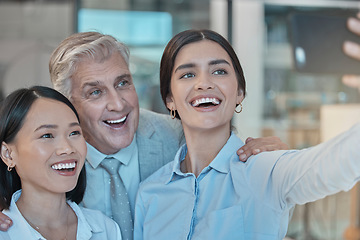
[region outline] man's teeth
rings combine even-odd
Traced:
[[[126,116],[122,118],[117,120],[108,120],[105,122],[112,124],[116,124],[124,122],[126,120],[127,116]]]
[[[71,163],[63,163],[55,164],[50,167],[53,167],[51,168],[55,170],[70,169],[75,168],[76,164],[75,162]]]
[[[216,98],[201,98],[199,99],[198,99],[192,102],[192,106],[196,107],[200,105],[201,104],[207,103],[211,103],[215,105],[217,105],[221,102]]]

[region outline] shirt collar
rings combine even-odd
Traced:
[[[236,154],[236,151],[245,144],[238,138],[237,138],[235,133],[231,132],[231,134],[229,138],[224,146],[210,164],[202,172],[206,171],[209,167],[217,171],[225,174],[230,171],[230,161],[226,161],[233,155]],[[181,172],[180,167],[181,162],[184,160],[188,150],[186,144],[184,144],[177,153],[173,162],[173,169],[169,179],[166,182],[166,184],[170,183],[170,182],[180,178],[185,177],[193,173],[185,173]]]
[[[230,172],[230,161],[227,160],[231,158],[235,153],[237,155],[236,151],[242,146],[245,144],[237,137],[235,133],[231,132],[231,134],[229,138],[224,146],[220,151],[213,161],[208,166],[222,173],[226,173]]]
[[[17,190],[12,196],[10,207],[8,210],[3,210],[4,215],[5,214],[12,219],[15,224],[8,230],[10,235],[12,235],[14,239],[23,239],[25,235],[26,235],[28,239],[35,239],[44,240],[46,239],[41,236],[41,234],[31,227],[23,217],[18,208],[17,207],[16,202],[20,197],[22,191],[21,190]]]
[[[77,237],[80,239],[91,239],[93,233],[99,233],[105,231],[104,229],[99,226],[99,224],[94,224],[88,221],[84,215],[84,214],[79,206],[75,203],[71,201],[66,201],[73,210],[77,216],[78,220],[78,225],[77,230],[78,228]]]
[[[20,231],[14,231],[13,234],[16,239],[22,239],[24,235],[25,231],[27,231],[27,235],[43,240],[44,238],[35,230],[30,226],[22,216],[22,215],[18,209],[16,203],[20,197],[22,191],[18,190],[13,194],[11,202],[10,211],[6,211],[4,212],[10,216],[16,224],[16,226],[13,230],[16,230],[16,227],[22,230]],[[90,239],[93,233],[96,233],[104,231],[98,224],[92,224],[87,221],[83,213],[78,205],[68,199],[67,203],[73,210],[78,218],[77,235],[80,239]]]
[[[105,157],[112,157],[119,160],[122,164],[127,165],[128,165],[136,148],[136,133],[130,145],[127,147],[119,150],[117,153],[109,155],[104,154],[99,151],[94,147],[91,145],[87,143],[87,154],[86,158],[90,165],[95,169],[97,168]]]
[[[180,167],[181,162],[184,160],[187,153],[187,147],[185,143],[183,146],[181,146],[176,155],[174,159],[173,164],[172,172],[169,179],[164,183],[167,184],[176,179],[177,179],[182,176],[184,177],[185,176],[190,173],[184,174],[186,173],[181,172]]]

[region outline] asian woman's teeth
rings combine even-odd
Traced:
[[[190,104],[194,107],[198,107],[201,104],[209,104],[218,105],[220,102],[220,100],[216,98],[199,98],[201,99],[197,99]]]
[[[51,168],[55,170],[62,170],[71,169],[75,168],[76,164],[77,163],[74,162],[70,163],[61,163],[52,165]]]
[[[106,122],[110,124],[118,124],[124,122],[126,120],[127,116],[126,116],[122,118],[117,120],[107,120]]]

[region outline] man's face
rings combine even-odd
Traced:
[[[138,126],[139,116],[139,105],[137,95],[130,72],[126,63],[119,53],[115,53],[107,60],[100,63],[90,59],[81,62],[77,67],[76,73],[72,76],[72,84],[71,101],[78,112],[80,118],[80,122],[86,141],[91,145],[104,154],[112,154],[117,152],[121,149],[129,146],[132,141]]]

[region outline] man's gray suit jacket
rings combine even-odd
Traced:
[[[181,124],[179,120],[173,119],[168,115],[155,113],[144,109],[140,109],[140,116],[138,129],[136,133],[136,138],[138,150],[140,174],[140,181],[142,181],[165,164],[173,160],[177,151],[181,145],[185,142]]]

